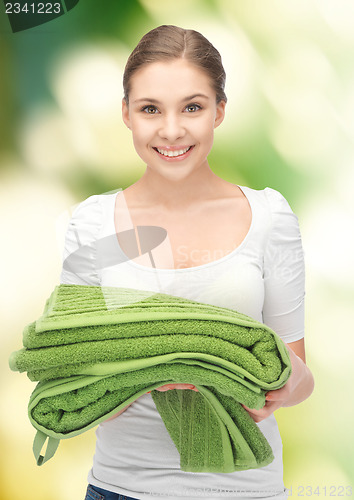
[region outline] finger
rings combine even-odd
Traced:
[[[283,391],[280,389],[276,390],[270,391],[266,394],[265,399],[268,401],[277,401],[283,398]]]
[[[175,384],[174,383],[173,388],[178,389],[191,389],[195,388],[195,386],[191,384]]]
[[[273,397],[272,394],[273,391],[269,391],[271,392],[268,392],[265,396],[266,401],[271,401]]]
[[[267,403],[268,402],[277,402],[281,404],[282,405],[288,400],[289,396],[289,388],[285,386],[280,389],[268,392],[265,398]]]
[[[163,392],[170,390],[172,388],[168,385],[163,385],[165,386],[162,386],[156,389],[157,390]]]
[[[197,388],[194,385],[190,384],[167,384],[154,389],[162,392],[164,392],[168,390],[179,389],[188,389],[196,391],[194,392],[199,392]],[[149,394],[152,391],[148,391]]]
[[[168,384],[161,386],[155,389],[161,392],[164,392],[170,390],[177,389],[181,389],[186,388],[184,384]]]
[[[260,409],[259,410],[251,409],[242,404],[242,405],[247,411],[253,419],[254,421],[258,423],[268,417],[276,410],[282,406],[279,402],[266,402],[266,404]]]

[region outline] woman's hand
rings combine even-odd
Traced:
[[[260,422],[268,417],[275,411],[281,407],[286,406],[285,404],[288,398],[289,390],[287,386],[289,381],[280,389],[267,392],[265,399],[266,399],[265,405],[259,410],[251,409],[246,406],[242,404],[242,405],[248,412],[255,422]]]
[[[307,366],[301,358],[295,354],[293,350],[285,344],[289,352],[292,368],[292,372],[287,382],[282,388],[272,391],[267,392],[265,405],[259,410],[251,409],[243,405],[242,405],[249,413],[255,422],[259,422],[270,416],[275,411],[281,407],[288,407],[298,404],[308,398],[314,389],[314,380],[311,372]]]
[[[194,385],[190,384],[167,384],[165,385],[164,385],[154,389],[155,390],[162,392],[164,392],[168,390],[177,389],[188,389],[196,391],[194,392],[199,392],[197,388]],[[152,391],[148,391],[149,394]]]

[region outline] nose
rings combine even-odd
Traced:
[[[176,141],[177,139],[182,138],[185,134],[185,128],[183,124],[183,118],[178,116],[174,113],[170,113],[165,115],[162,120],[160,128],[158,133],[161,138],[167,140],[172,143]]]

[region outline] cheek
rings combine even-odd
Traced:
[[[204,115],[193,123],[193,127],[195,131],[195,133],[202,137],[212,137],[214,133],[214,128],[215,118],[214,114],[210,112],[210,113]]]
[[[209,142],[213,140],[214,134],[214,130],[213,123],[215,123],[211,120],[207,122],[205,122],[198,127],[197,131],[198,135],[202,141]]]
[[[137,120],[132,122],[132,127],[131,127],[133,138],[134,144],[137,145],[143,146],[145,144],[150,140],[152,132],[152,128],[148,123]]]

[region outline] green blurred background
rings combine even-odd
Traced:
[[[10,352],[20,348],[23,327],[42,313],[45,301],[59,280],[64,234],[73,206],[90,195],[127,187],[141,176],[145,169],[134,150],[130,136],[121,119],[122,75],[126,58],[144,33],[160,24],[173,24],[201,31],[221,52],[227,75],[227,117],[216,133],[210,164],[215,173],[229,181],[259,189],[269,186],[282,192],[299,218],[306,258],[306,339],[307,361],[315,376],[316,388],[310,399],[297,406],[276,411],[284,446],[284,481],[294,497],[349,496],[354,480],[352,381],[354,373],[353,355],[354,239],[353,230],[354,146],[354,2],[348,0],[106,0],[82,0],[70,12],[48,23],[13,34],[2,3],[0,14],[0,191],[2,244],[1,330],[0,467],[2,500],[78,500],[84,498],[87,471],[91,466],[95,443],[94,430],[76,438],[62,442],[55,458],[42,468],[36,466],[31,450],[34,431],[27,418],[27,402],[34,385],[24,374],[10,373],[7,360]]]

